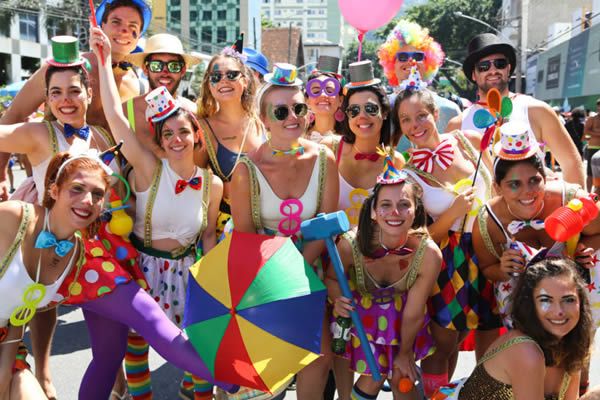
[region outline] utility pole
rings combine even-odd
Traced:
[[[527,71],[527,53],[528,31],[528,18],[529,0],[521,0],[521,5],[520,34],[520,56],[521,62],[522,70]],[[520,93],[525,93],[527,88],[521,88],[524,90],[518,91]],[[519,75],[518,81],[521,87],[521,75]]]
[[[288,63],[291,63],[291,55],[292,37],[292,22],[289,22],[288,42]]]

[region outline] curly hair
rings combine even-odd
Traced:
[[[528,267],[522,275],[513,294],[512,317],[516,328],[536,341],[544,353],[546,366],[556,366],[564,368],[569,374],[581,368],[589,358],[592,339],[593,325],[590,307],[586,292],[584,281],[578,273],[576,264],[572,260],[561,258],[547,258]],[[575,283],[580,305],[580,315],[576,326],[564,337],[558,338],[544,329],[537,315],[534,296],[534,290],[544,278],[550,278],[564,276]]]
[[[379,60],[379,64],[383,67],[384,73],[390,85],[395,86],[400,85],[396,76],[394,67],[396,59],[396,54],[402,46],[409,45],[425,53],[423,80],[429,82],[434,78],[444,61],[445,55],[439,43],[434,40],[429,34],[429,30],[420,26],[414,22],[406,20],[400,20],[394,28],[389,34],[385,42],[379,48],[377,52]]]
[[[390,106],[389,100],[383,88],[379,85],[373,85],[354,88],[349,88],[343,99],[341,109],[345,112],[350,103],[350,98],[355,94],[360,92],[369,91],[376,95],[380,104],[382,118],[385,115],[383,122],[378,143],[383,143],[391,145],[394,147],[397,145],[399,138],[391,135],[391,129]],[[343,136],[344,141],[351,144],[355,142],[356,135],[350,130],[349,119],[347,116],[342,122],[342,128],[340,132]]]
[[[377,184],[374,188],[372,193],[365,201],[362,206],[360,211],[357,235],[357,243],[362,254],[370,258],[376,249],[374,244],[376,235],[378,231],[377,223],[371,219],[371,210],[375,208],[381,188],[389,185]],[[422,201],[423,193],[421,186],[411,180],[407,180],[403,183],[397,183],[403,185],[409,185],[411,188],[411,197],[415,207],[415,217],[411,227],[411,232],[424,235],[427,231],[426,226],[427,221],[426,212]]]
[[[45,208],[50,209],[54,206],[55,201],[50,194],[51,185],[55,184],[59,189],[69,181],[76,172],[84,170],[98,171],[105,182],[107,189],[110,185],[110,177],[97,161],[87,158],[78,158],[66,164],[57,180],[58,170],[65,162],[71,158],[70,152],[60,152],[51,159],[48,166],[45,177],[45,192],[43,196],[42,204]],[[87,230],[87,237],[94,237],[100,226],[100,220],[98,215],[98,219],[91,224]]]
[[[218,54],[212,58],[207,67],[201,85],[201,91],[202,95],[198,103],[198,110],[199,118],[207,118],[213,116],[218,110],[218,102],[213,96],[210,90],[210,80],[211,72],[215,63],[222,58],[227,58],[233,60],[237,63],[244,78],[247,80],[248,84],[241,97],[241,103],[244,110],[251,116],[256,116],[255,103],[255,98],[257,87],[257,82],[251,69],[244,64],[240,58],[224,54]]]

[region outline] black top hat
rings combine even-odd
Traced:
[[[361,87],[370,86],[376,85],[381,83],[381,79],[374,78],[374,75],[372,63],[370,60],[364,60],[349,64],[350,82],[345,86],[345,90]]]
[[[463,63],[463,70],[466,77],[469,81],[474,82],[472,79],[472,74],[475,64],[482,58],[492,54],[499,53],[504,54],[507,58],[510,64],[510,76],[514,72],[516,65],[516,53],[514,47],[509,43],[502,40],[497,36],[491,33],[483,33],[472,38],[468,45],[468,54]]]
[[[335,74],[339,74],[339,69],[340,59],[337,57],[325,55],[319,56],[316,68],[318,70],[321,72],[330,72]]]

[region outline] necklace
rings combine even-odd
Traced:
[[[524,220],[516,216],[512,211],[510,207],[506,201],[505,202],[509,214],[516,219],[508,223],[507,230],[513,235],[515,235],[523,229],[527,227],[530,227],[536,230],[544,229],[544,221],[540,219],[536,219],[544,208],[544,202],[543,200],[540,208],[532,218]]]
[[[540,209],[538,210],[534,216],[529,219],[525,220],[515,215],[510,208],[509,204],[508,204],[505,199],[505,203],[507,207],[507,209],[510,215],[514,218],[518,220],[525,221],[530,221],[536,218],[541,213],[544,208],[544,201],[542,201]]]
[[[277,149],[273,147],[271,143],[270,137],[268,141],[267,139],[267,143],[272,152],[273,155],[277,157],[277,156],[290,155],[296,155],[296,156],[304,154],[305,148],[304,150],[304,146],[298,144],[294,145],[292,145],[289,149],[285,150]]]

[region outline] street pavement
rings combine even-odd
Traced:
[[[52,349],[50,364],[54,382],[58,393],[58,400],[76,400],[80,382],[87,366],[91,359],[91,353],[87,330],[81,310],[76,307],[61,306],[59,310],[58,325]],[[151,349],[150,356],[150,364],[154,394],[154,400],[173,400],[178,399],[178,388],[182,372],[166,362],[155,352]],[[600,331],[596,335],[590,373],[590,387],[600,384]],[[466,376],[471,372],[475,365],[474,352],[460,352],[455,378]],[[24,172],[14,166],[15,181],[17,186],[25,177]],[[295,391],[288,391],[285,398],[291,400],[297,399]],[[388,400],[393,398],[391,394],[382,392],[378,398]],[[33,357],[28,357],[28,361],[34,366]],[[29,345],[29,334],[27,331],[25,339]]]

